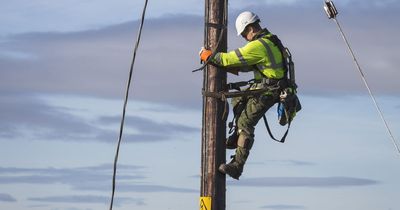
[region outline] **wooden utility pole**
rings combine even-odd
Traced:
[[[226,137],[226,122],[223,120],[224,104],[220,99],[203,96],[203,118],[202,141],[201,174],[201,189],[200,210],[225,210],[225,203],[226,181],[225,176],[218,171],[218,166],[226,161],[225,141]],[[205,48],[213,50],[218,46],[217,52],[226,52],[227,48],[227,37],[226,30],[222,30],[226,22],[227,14],[227,0],[205,0]],[[221,92],[226,84],[227,75],[225,71],[219,70],[216,66],[208,65],[204,71],[204,91],[211,92]],[[224,33],[219,44],[218,41],[221,33]]]

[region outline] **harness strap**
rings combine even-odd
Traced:
[[[286,131],[281,139],[279,140],[274,137],[269,126],[267,119],[265,115],[263,115],[263,117],[264,123],[267,129],[268,133],[272,139],[278,142],[283,143],[284,143],[290,128],[291,122],[291,121],[288,122],[288,126]]]
[[[266,38],[279,48],[280,51],[283,59],[283,67],[285,70],[285,76],[286,78],[289,70],[290,70],[288,64],[294,65],[293,64],[290,51],[289,50],[289,49],[284,46],[281,41],[276,34],[271,36]]]
[[[260,39],[258,39],[263,45],[266,50],[268,57],[270,60],[271,64],[268,66],[262,64],[258,64],[257,66],[259,69],[261,71],[266,68],[273,68],[273,69],[285,67],[283,65],[283,63],[277,63],[273,54],[272,50],[265,40],[264,41],[261,37]],[[279,48],[281,52],[281,50],[278,45],[278,49]],[[273,42],[276,45],[272,40],[269,41]]]
[[[224,108],[222,116],[222,120],[225,121],[227,120],[229,111],[229,104],[227,100],[228,97],[225,95],[224,91],[218,92],[212,92],[204,91],[204,89],[203,88],[202,95],[205,97],[211,97],[219,99],[221,99],[222,102],[224,102]]]
[[[211,27],[219,29],[225,29],[227,26],[224,24],[220,24],[207,22],[206,25],[209,27]]]
[[[229,111],[229,104],[227,100],[228,99],[223,96],[225,95],[222,95],[222,100],[224,103],[224,110],[222,115],[222,119],[225,123],[226,122],[228,117]]]

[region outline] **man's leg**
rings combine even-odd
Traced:
[[[238,138],[238,144],[236,149],[233,158],[230,163],[226,164],[221,164],[219,168],[219,171],[230,176],[235,179],[239,179],[243,171],[243,168],[248,156],[253,143],[253,139],[248,139],[245,135],[241,134]]]
[[[235,97],[231,99],[232,106],[233,108],[234,120],[234,124],[230,125],[233,126],[237,126],[238,122],[238,119],[241,114],[246,107],[247,97]],[[238,130],[237,128],[233,128],[233,132],[226,140],[226,148],[229,149],[236,149],[239,136]]]
[[[240,115],[238,119],[238,139],[237,146],[234,157],[230,163],[226,164],[220,164],[219,171],[230,176],[235,179],[239,179],[239,178],[242,173],[244,165],[249,155],[252,146],[254,141],[254,131],[255,127],[258,122],[268,109],[276,103],[278,99],[277,97],[264,95],[259,97],[253,97],[248,100],[246,107]]]

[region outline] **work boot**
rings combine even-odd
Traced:
[[[233,178],[239,180],[239,178],[241,175],[243,171],[243,168],[249,154],[249,150],[246,149],[238,146],[235,152],[236,153],[230,163],[226,164],[221,164],[218,169],[221,173],[226,174],[227,174]]]
[[[221,173],[226,174],[227,174],[233,178],[239,180],[239,178],[241,175],[243,168],[244,167],[240,167],[238,163],[234,161],[234,159],[232,159],[232,161],[228,164],[221,164],[218,169]]]
[[[233,134],[229,136],[226,140],[226,149],[236,149],[237,147],[238,137],[239,137],[237,133],[235,131]]]

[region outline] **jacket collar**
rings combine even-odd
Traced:
[[[256,33],[256,34],[251,41],[257,40],[258,39],[271,33],[265,28],[263,29]]]

